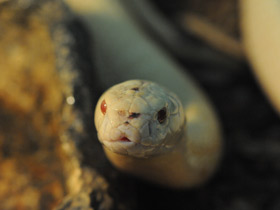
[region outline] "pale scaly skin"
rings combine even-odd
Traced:
[[[275,109],[280,113],[280,84],[279,80],[280,76],[280,9],[280,0],[240,0],[241,16],[241,25],[243,41],[247,55],[258,80]]]
[[[99,140],[104,146],[105,151],[111,162],[121,170],[163,185],[177,188],[184,187],[189,187],[200,183],[205,180],[212,173],[213,165],[209,156],[213,152],[219,153],[217,145],[213,145],[205,151],[203,147],[199,148],[194,148],[187,138],[186,114],[181,103],[175,94],[154,83],[140,80],[131,80],[114,86],[105,92],[100,98],[97,104],[95,112],[95,123],[98,133]],[[166,116],[162,122],[158,122],[158,113],[164,109],[166,110]],[[102,106],[106,101],[106,113]],[[122,140],[123,136],[127,138],[125,141]]]
[[[180,188],[196,186],[205,182],[214,172],[219,162],[222,152],[222,142],[220,126],[215,113],[210,103],[189,75],[185,72],[150,39],[141,29],[129,14],[123,9],[121,0],[87,0],[83,1],[69,0],[64,0],[71,8],[75,12],[81,17],[92,35],[94,57],[97,67],[99,79],[104,87],[108,88],[116,84],[127,80],[136,79],[152,81],[169,90],[176,94],[182,104],[187,121],[184,136],[178,141],[178,145],[163,154],[140,157],[142,152],[135,156],[127,155],[116,153],[104,147],[107,156],[114,166],[121,170],[134,174],[140,177],[168,187]],[[102,99],[97,106],[98,111]]]
[[[98,138],[105,147],[113,152],[138,158],[146,158],[157,155],[163,154],[170,151],[174,146],[178,144],[184,133],[185,125],[185,116],[183,107],[176,95],[161,87],[151,82],[139,80],[131,80],[114,86],[105,92],[100,98],[95,111],[95,123],[98,133]],[[102,103],[106,102],[106,113],[102,111]],[[129,138],[129,142],[119,140],[124,137]]]

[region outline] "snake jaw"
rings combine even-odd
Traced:
[[[121,138],[120,141],[129,142],[131,142],[131,140],[124,136],[124,137]]]
[[[120,133],[116,140],[121,141],[128,141],[136,143],[140,143],[141,139],[139,131],[134,127],[129,124],[128,125],[124,123],[117,127],[118,131],[120,131]]]
[[[104,140],[110,142],[133,142],[125,133],[117,132],[120,133],[119,135],[115,136],[115,137],[108,140]]]
[[[141,140],[139,132],[135,129],[132,128],[134,127],[128,126],[131,128],[127,128],[122,125],[112,130],[111,135],[109,135],[108,137],[102,138],[101,136],[100,136],[103,142],[107,142],[111,144],[112,145],[114,145],[114,143],[123,143],[126,145],[128,144],[126,143],[138,144],[142,141]],[[110,136],[110,138],[107,138],[109,137]]]

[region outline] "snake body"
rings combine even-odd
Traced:
[[[242,38],[247,57],[252,66],[252,69],[266,96],[274,107],[276,111],[280,114],[280,85],[279,81],[280,73],[280,64],[279,60],[280,54],[280,44],[279,40],[280,34],[280,0],[268,0],[264,1],[260,0],[239,0],[240,7],[240,11]]]
[[[176,188],[191,187],[204,183],[214,172],[219,162],[222,151],[222,141],[219,123],[211,105],[200,89],[186,72],[170,59],[137,25],[122,6],[122,0],[97,0],[93,1],[87,0],[80,2],[73,0],[65,0],[72,10],[78,14],[86,24],[92,35],[94,42],[94,58],[97,64],[99,77],[104,87],[108,88],[118,83],[122,83],[107,90],[100,98],[96,106],[95,121],[99,139],[104,146],[105,153],[114,166],[121,170],[162,185]],[[160,123],[158,112],[165,110],[164,122]]]

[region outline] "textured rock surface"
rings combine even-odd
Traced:
[[[112,202],[110,196],[106,194],[107,183],[94,171],[80,165],[81,156],[75,147],[82,144],[84,139],[90,139],[90,134],[86,135],[86,116],[90,116],[89,110],[93,107],[89,98],[89,88],[84,83],[82,71],[86,69],[94,70],[89,62],[83,62],[83,57],[79,60],[72,51],[75,46],[73,38],[67,29],[67,11],[59,1],[7,1],[0,4],[0,70],[0,188],[0,209],[6,210],[45,209],[53,209],[62,201],[66,194],[70,196],[80,198],[88,202],[78,202],[80,208],[91,209],[90,205],[100,206],[104,209],[110,209]],[[87,79],[94,73],[87,72]],[[96,202],[92,202],[90,197],[96,198]],[[77,67],[80,61],[84,66]],[[88,109],[81,109],[86,105]]]
[[[59,139],[60,131],[65,129],[63,124],[61,124],[62,116],[60,110],[64,109],[62,104],[63,100],[63,95],[58,92],[63,88],[55,74],[55,58],[53,52],[53,45],[46,26],[43,21],[32,15],[27,17],[23,11],[16,8],[1,5],[0,20],[1,33],[0,42],[0,120],[0,201],[0,209],[53,209],[66,192],[66,185],[64,172],[68,166],[63,165],[68,158],[62,151],[62,146]],[[65,115],[68,117],[69,112],[65,110]]]

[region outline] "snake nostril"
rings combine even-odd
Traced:
[[[127,121],[123,124],[128,125],[130,123]]]
[[[130,119],[137,118],[142,114],[138,113],[133,113],[135,112],[131,113],[130,114],[128,118]]]
[[[139,91],[139,88],[137,87],[135,87],[130,90]]]

